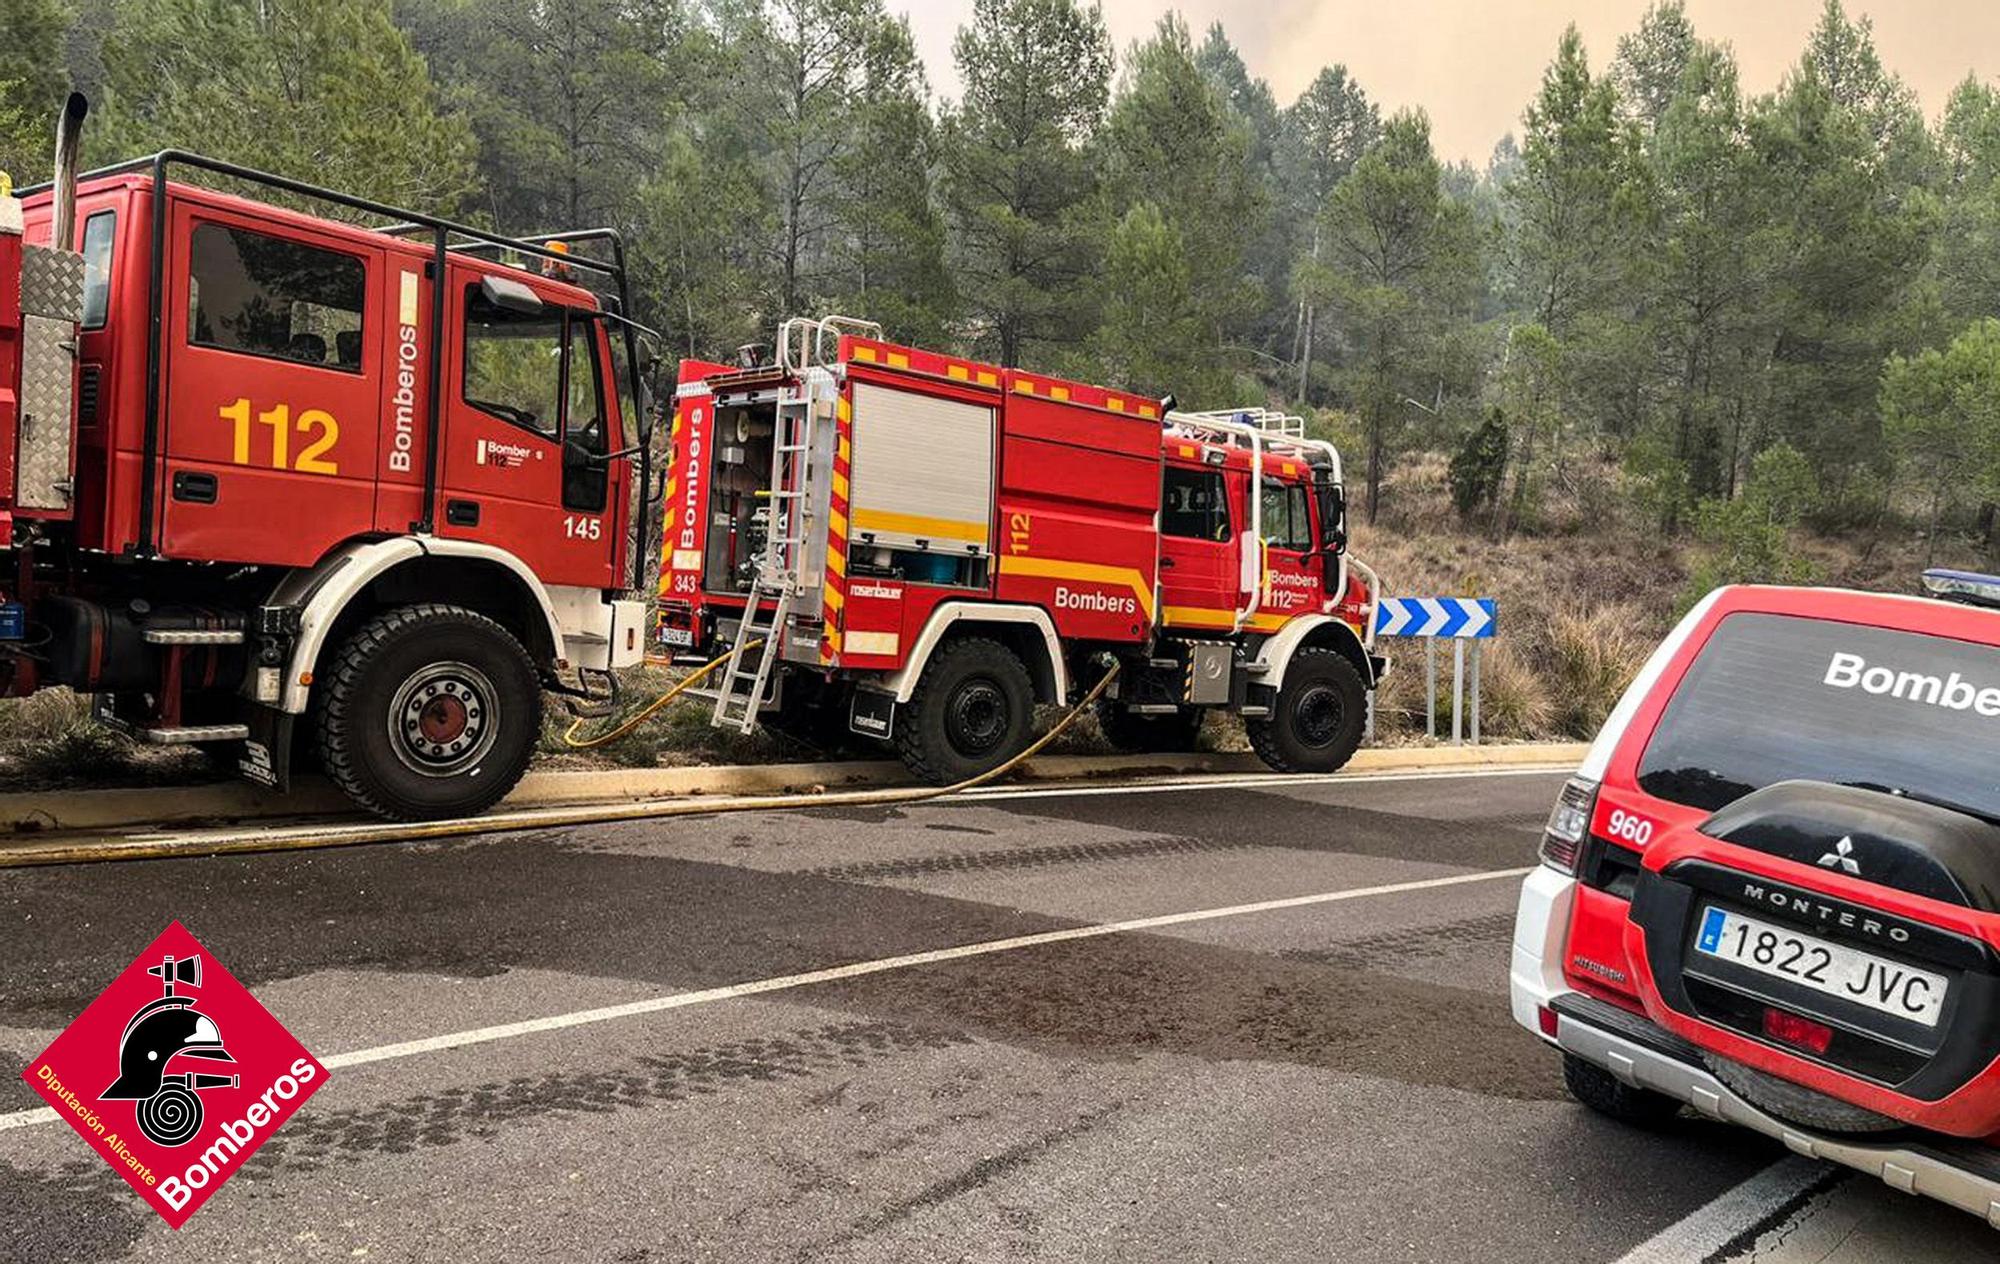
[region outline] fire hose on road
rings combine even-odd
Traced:
[[[431,822],[245,828],[190,835],[154,834],[66,841],[52,839],[0,855],[0,866],[67,863],[301,849],[379,843],[430,841],[471,836],[685,816],[837,805],[885,805],[932,800],[969,790],[1002,778],[1042,751],[1096,703],[1119,673],[1114,662],[1075,706],[1027,749],[992,770],[948,786],[919,786],[812,794],[769,794],[731,798],[721,801],[687,798],[658,801],[608,803],[569,808],[535,809]],[[583,720],[572,725],[563,738],[572,749],[592,749],[626,736],[727,661],[724,657],[703,665],[625,721],[602,735],[578,737]]]

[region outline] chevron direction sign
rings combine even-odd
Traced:
[[[1378,606],[1376,628],[1377,635],[1416,638],[1482,639],[1493,637],[1497,630],[1497,603],[1494,599],[1441,597],[1437,598],[1382,598]]]

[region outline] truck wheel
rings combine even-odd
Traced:
[[[1204,716],[1203,708],[1184,707],[1174,714],[1151,715],[1136,713],[1111,700],[1102,700],[1096,705],[1099,726],[1107,741],[1117,750],[1135,753],[1174,753],[1195,751]]]
[[[1269,717],[1245,719],[1246,734],[1259,757],[1274,770],[1291,773],[1322,773],[1336,771],[1347,763],[1360,744],[1366,719],[1367,688],[1353,664],[1333,650],[1308,648],[1299,650],[1290,665]]]
[[[898,715],[895,739],[899,754],[909,768],[921,778],[939,786],[953,784],[998,767],[1027,746],[1032,725],[1033,695],[1031,676],[1018,655],[996,641],[981,637],[966,637],[942,644],[932,655],[911,698]]]
[[[522,645],[500,625],[476,612],[448,605],[420,604],[392,609],[369,620],[337,651],[321,677],[322,701],[317,710],[321,764],[329,777],[363,809],[390,819],[434,819],[482,813],[512,789],[525,771],[539,735],[542,701],[536,670]]]
[[[1598,1112],[1625,1124],[1651,1129],[1662,1127],[1679,1115],[1680,1103],[1665,1095],[1627,1085],[1605,1070],[1570,1054],[1565,1054],[1563,1064],[1565,1086],[1576,1100]]]

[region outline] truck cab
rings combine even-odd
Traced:
[[[520,778],[538,738],[543,689],[601,701],[616,669],[642,659],[641,602],[631,599],[633,496],[645,480],[639,356],[615,234],[582,233],[516,240],[189,154],[167,153],[0,201],[0,267],[28,280],[12,310],[0,284],[0,330],[23,329],[18,344],[0,337],[0,384],[18,384],[19,408],[0,399],[0,552],[0,695],[59,685],[95,696],[98,718],[148,744],[205,744],[246,777],[282,790],[296,754],[316,763],[362,806],[391,817],[455,816],[490,806]]]

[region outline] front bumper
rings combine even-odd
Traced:
[[[1780,1120],[1741,1098],[1707,1070],[1694,1046],[1637,1016],[1600,1001],[1571,993],[1555,998],[1552,1006],[1557,1016],[1556,1044],[1564,1051],[1605,1070],[1624,1083],[1671,1097],[1714,1119],[1752,1129],[1806,1157],[1841,1164],[1876,1177],[1902,1192],[1924,1195],[1984,1218],[1991,1227],[2000,1229],[2000,1150],[1986,1144],[1945,1138],[1914,1140],[1905,1135],[1877,1142],[1816,1132]]]

